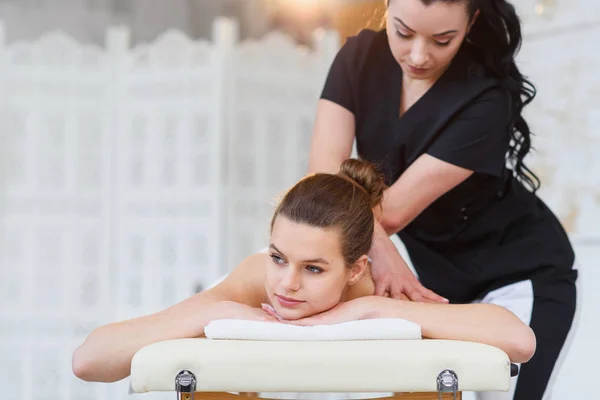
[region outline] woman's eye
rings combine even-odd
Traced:
[[[315,266],[307,266],[306,269],[310,272],[316,274],[323,272],[324,271],[320,268]]]
[[[273,262],[277,264],[282,264],[286,262],[280,257],[274,254],[270,255],[270,256]]]
[[[407,35],[402,33],[398,30],[396,30],[396,34],[400,37],[406,39],[410,38],[410,35]]]
[[[399,31],[401,30],[396,29],[396,34],[401,38],[405,39],[409,39],[413,36],[409,34],[405,34],[401,32]],[[444,47],[449,45],[451,41],[452,40],[449,40],[444,42],[434,41],[437,46]]]

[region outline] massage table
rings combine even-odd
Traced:
[[[151,344],[141,349],[134,355],[131,366],[131,391],[135,393],[162,391],[177,392],[177,400],[244,400],[242,396],[262,397],[262,393],[282,392],[389,393],[389,398],[401,400],[417,400],[462,399],[461,391],[509,391],[511,376],[518,374],[518,367],[510,362],[506,353],[492,346],[469,342],[420,339],[406,339],[346,340],[350,336],[325,340],[303,340],[296,337],[283,337],[287,340],[251,337],[247,340],[232,334],[233,339],[219,338],[195,338],[170,340]]]

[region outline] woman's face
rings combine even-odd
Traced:
[[[425,80],[435,80],[441,76],[457,53],[470,27],[466,0],[454,3],[439,1],[434,2],[427,6],[419,0],[390,0],[386,24],[388,38],[392,54],[401,67],[405,76],[412,79]]]
[[[272,305],[281,317],[288,320],[293,320],[311,316],[335,307],[341,300],[347,287],[357,282],[364,271],[364,267],[355,266],[351,268],[346,265],[341,252],[340,235],[337,229],[323,229],[292,221],[281,215],[276,218],[272,229],[265,285],[267,294]],[[360,259],[366,264],[366,257]]]

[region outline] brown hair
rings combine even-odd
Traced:
[[[374,218],[373,209],[381,203],[386,186],[383,177],[370,162],[354,159],[348,159],[343,162],[337,174],[318,173],[302,179],[287,192],[275,210],[271,224],[271,230],[278,215],[284,216],[292,221],[316,227],[330,229],[339,229],[341,234],[341,251],[347,265],[352,265],[363,255],[368,253],[371,247],[374,227]]]

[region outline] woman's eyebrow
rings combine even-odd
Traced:
[[[274,250],[279,253],[283,255],[283,251],[282,253],[275,245],[271,243],[269,246],[269,248]]]
[[[329,262],[322,258],[315,258],[317,259],[305,260],[302,262],[307,263],[312,263],[325,264],[329,265]]]
[[[304,260],[301,262],[306,263],[316,263],[329,265],[329,262],[326,260],[322,258],[316,258],[314,259]],[[270,244],[269,247],[269,248],[274,250],[284,256],[284,253],[279,250],[274,244]]]
[[[416,31],[406,25],[400,18],[396,17],[393,18],[398,22],[405,28],[410,31],[414,33],[416,33]],[[458,30],[457,30],[453,29],[455,30],[450,30],[434,34],[431,36],[442,36],[458,32]]]
[[[459,31],[457,30],[450,30],[439,33],[434,34],[431,36],[444,36],[452,33],[456,33]]]
[[[408,30],[414,33],[416,33],[413,29],[407,26],[400,18],[396,17],[393,18],[402,25]]]

